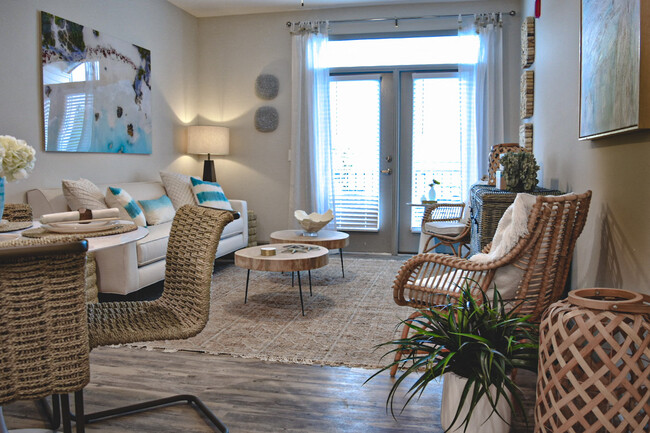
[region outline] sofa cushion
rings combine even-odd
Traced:
[[[191,176],[192,189],[199,205],[205,206],[218,209],[232,210],[232,207],[225,195],[220,185],[216,182],[211,182],[205,181]]]
[[[240,234],[244,231],[244,227],[243,218],[238,219],[233,221],[226,225],[223,230],[221,237],[221,239],[225,239],[232,236]]]
[[[62,190],[68,206],[71,210],[75,211],[81,208],[95,210],[108,208],[105,202],[104,194],[101,191],[93,182],[87,179],[81,178],[78,180],[62,180]]]
[[[151,200],[140,200],[138,202],[144,213],[146,221],[148,225],[154,225],[166,222],[172,221],[175,215],[175,211],[172,203],[169,197],[164,195],[159,198]]]
[[[176,173],[166,172],[159,172],[160,176],[166,191],[172,202],[175,209],[177,210],[184,205],[189,204],[195,206],[196,202],[190,181],[190,176]]]
[[[146,222],[144,214],[136,202],[125,189],[109,186],[106,192],[106,200],[111,206],[120,209],[121,218],[133,220],[137,226],[146,226]]]
[[[172,221],[147,227],[149,233],[147,236],[137,241],[136,246],[138,266],[143,266],[166,258],[168,239],[171,229]]]

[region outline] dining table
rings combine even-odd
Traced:
[[[13,222],[3,222],[0,226],[0,248],[16,246],[20,246],[21,239],[34,238],[49,238],[53,240],[69,241],[74,240],[86,239],[88,243],[88,256],[86,268],[86,293],[88,302],[96,302],[98,298],[98,277],[94,253],[100,250],[116,247],[137,241],[147,236],[149,232],[147,228],[135,225],[132,221],[120,220],[111,221],[109,225],[104,225],[93,227],[91,223],[81,221],[77,223],[61,225],[55,227],[51,224],[43,224],[38,220],[33,221]]]

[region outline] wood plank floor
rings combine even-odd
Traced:
[[[441,432],[439,421],[440,394],[434,390],[411,402],[405,411],[394,420],[385,410],[385,400],[392,381],[386,374],[362,385],[374,371],[348,367],[328,367],[275,363],[187,352],[167,353],[122,347],[94,349],[91,355],[91,382],[85,391],[86,411],[95,411],[155,398],[184,393],[196,394],[223,420],[233,433],[284,432],[316,433],[321,432],[377,432],[382,433]],[[196,412],[186,405],[182,404],[150,412],[100,422],[87,427],[87,432],[212,432]],[[3,407],[8,428],[45,428],[34,402],[15,402]],[[518,380],[525,392],[526,405],[532,423],[532,403],[534,399],[534,375],[520,371]],[[519,433],[533,431],[532,426],[527,428],[518,420],[511,431]]]

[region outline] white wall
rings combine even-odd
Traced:
[[[200,174],[200,165],[194,157],[184,156],[185,132],[183,125],[196,120],[198,93],[198,20],[163,0],[1,0],[0,8],[0,135],[11,135],[25,140],[38,151],[35,170],[28,179],[6,185],[7,202],[23,202],[25,191],[35,187],[59,187],[62,178],[74,179],[84,177],[102,183],[159,179],[158,170],[169,169],[192,174]],[[44,152],[42,125],[42,97],[40,51],[40,10],[54,14],[149,49],[152,57],[152,96],[153,150],[151,155],[89,154],[68,154]]]
[[[290,164],[288,160],[291,125],[291,41],[285,22],[309,19],[339,19],[448,14],[519,10],[520,0],[501,0],[487,2],[445,3],[323,10],[292,13],[247,15],[199,19],[199,81],[200,85],[199,112],[203,122],[225,125],[231,127],[231,154],[216,161],[217,178],[229,196],[245,198],[258,216],[258,240],[268,241],[270,232],[286,227],[290,216],[288,193]],[[506,114],[506,141],[518,141],[520,30],[520,16],[512,18],[506,15],[504,29],[505,96]],[[279,110],[279,128],[270,134],[255,131],[253,118],[255,110],[262,105],[272,105]],[[271,101],[264,101],[256,97],[254,90],[255,79],[261,73],[270,73],[279,77],[280,89],[278,97]],[[370,32],[395,31],[392,22],[383,27],[374,24],[365,28]],[[414,26],[434,26],[434,21],[418,21]],[[399,30],[404,30],[410,25],[402,20]],[[456,27],[456,19],[447,20],[452,29]],[[340,25],[334,25],[331,32],[342,31]],[[359,25],[347,25],[346,31]]]
[[[650,132],[639,132],[591,141],[578,141],[580,74],[580,1],[543,1],[541,17],[536,22],[535,94],[534,135],[534,151],[543,170],[545,186],[557,183],[562,190],[581,192],[591,188],[593,197],[586,227],[578,242],[573,267],[573,287],[617,287],[650,294],[650,184],[648,176],[650,172]],[[533,16],[534,0],[523,0],[523,16]]]

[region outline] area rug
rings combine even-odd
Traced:
[[[311,272],[313,296],[309,295],[307,272],[301,272],[303,290],[305,317],[301,313],[297,279],[293,288],[290,274],[251,271],[248,296],[248,302],[244,304],[246,271],[231,264],[218,266],[213,277],[210,316],[207,326],[200,334],[190,339],[177,341],[158,341],[134,346],[169,351],[186,350],[218,355],[227,355],[278,362],[371,368],[375,369],[392,361],[391,357],[381,358],[388,351],[387,347],[375,348],[379,344],[397,337],[396,326],[413,312],[408,308],[397,306],[393,301],[392,284],[405,258],[345,258],[345,277],[342,277],[339,255],[331,255],[329,265]]]

